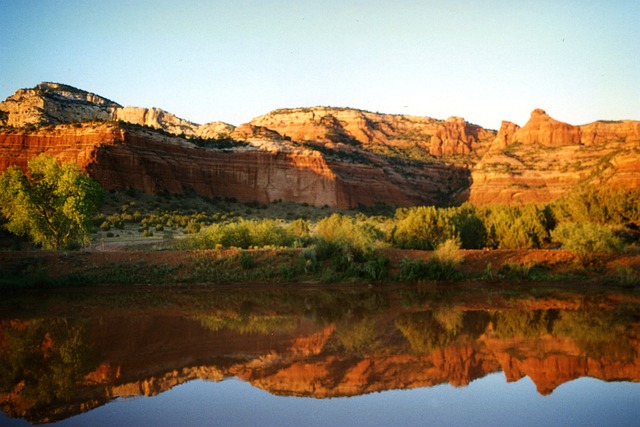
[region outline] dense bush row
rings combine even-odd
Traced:
[[[187,247],[194,248],[236,247],[240,248],[263,247],[303,247],[314,245],[319,256],[324,257],[340,254],[348,262],[366,262],[377,248],[390,247],[405,249],[432,250],[452,242],[464,249],[494,248],[499,249],[525,249],[549,247],[563,247],[575,251],[586,263],[594,261],[599,255],[620,250],[624,244],[637,241],[640,224],[640,191],[591,190],[577,192],[556,203],[540,206],[533,205],[476,207],[468,204],[452,208],[418,207],[396,209],[394,216],[366,216],[362,214],[351,216],[336,214],[321,219],[316,223],[299,219],[293,222],[269,220],[222,220],[204,229],[187,241]]]
[[[176,231],[188,235],[178,243],[181,248],[191,249],[288,247],[308,248],[303,264],[310,270],[319,262],[331,265],[322,273],[337,278],[345,276],[361,276],[374,279],[384,274],[386,261],[379,256],[379,248],[392,248],[449,251],[449,258],[433,257],[432,261],[405,261],[399,275],[407,279],[423,277],[455,278],[456,249],[521,249],[562,247],[574,251],[585,265],[597,262],[605,254],[618,251],[626,244],[638,242],[640,226],[640,191],[606,190],[575,191],[563,200],[548,205],[500,206],[478,207],[468,204],[450,208],[422,207],[400,208],[394,211],[385,210],[384,215],[369,213],[334,214],[316,219],[274,219],[256,218],[268,211],[268,207],[250,209],[248,204],[244,212],[254,218],[246,219],[230,210],[181,212],[157,209],[147,213],[133,201],[109,215],[96,218],[96,225],[103,231],[122,229],[129,223],[145,236]]]

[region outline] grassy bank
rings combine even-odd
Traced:
[[[0,289],[16,289],[89,286],[108,284],[171,286],[234,284],[259,284],[342,283],[367,284],[470,281],[492,283],[500,282],[557,281],[603,282],[625,286],[640,286],[640,250],[610,256],[604,263],[586,269],[572,252],[560,250],[458,250],[453,254],[440,254],[436,251],[381,249],[359,256],[334,249],[334,251],[314,247],[302,249],[225,249],[203,250],[81,252],[28,251],[0,253]]]

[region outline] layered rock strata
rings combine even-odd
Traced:
[[[314,107],[276,110],[237,127],[220,122],[198,125],[156,108],[125,107],[95,94],[57,83],[42,83],[34,88],[19,90],[0,105],[0,172],[13,163],[25,169],[27,160],[42,152],[58,156],[65,161],[76,161],[108,189],[136,188],[143,191],[180,193],[191,191],[206,197],[227,197],[264,202],[279,200],[343,207],[381,203],[399,206],[422,204],[448,205],[468,200],[477,204],[502,203],[506,204],[541,203],[556,200],[580,185],[640,188],[640,121],[602,121],[576,126],[553,119],[544,110],[536,109],[523,127],[504,121],[498,134],[455,117],[442,121],[431,118],[373,113],[349,108]],[[246,141],[245,148],[215,149],[216,141]],[[133,128],[122,123],[141,125]]]
[[[472,170],[469,200],[476,204],[514,204],[550,202],[563,196],[577,186],[588,186],[595,187],[608,186],[631,189],[640,187],[640,121],[597,122],[581,126],[574,126],[552,119],[542,110],[534,110],[528,123],[521,128],[510,122],[504,122],[490,148]]]
[[[314,141],[321,142],[342,142],[361,145],[364,147],[389,146],[404,148],[415,146],[422,147],[432,155],[437,156],[457,154],[468,154],[491,141],[496,136],[494,132],[469,123],[458,117],[451,117],[445,121],[424,117],[382,114],[347,108],[315,107],[310,108],[281,109],[253,119],[250,124],[271,129],[296,142]]]
[[[199,147],[182,138],[163,135],[144,129],[103,123],[76,125],[62,125],[34,131],[15,131],[0,133],[0,171],[13,164],[25,170],[29,160],[41,153],[76,162],[107,190],[122,190],[131,188],[150,193],[168,192],[175,194],[194,193],[207,198],[232,197],[240,201],[256,201],[263,203],[281,200],[335,207],[352,207],[382,203],[390,205],[439,204],[458,187],[466,185],[466,171],[439,165],[413,168],[411,177],[400,174],[390,164],[380,161],[375,164],[357,164],[325,159],[319,152],[295,148],[270,150],[251,146],[226,150],[218,150]]]

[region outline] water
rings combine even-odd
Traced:
[[[640,415],[640,297],[633,291],[560,288],[535,288],[433,287],[421,288],[247,289],[197,290],[98,289],[41,295],[12,294],[2,302],[0,326],[0,426],[53,422],[58,425],[278,425],[363,425],[636,425]]]

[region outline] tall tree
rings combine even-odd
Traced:
[[[104,193],[102,187],[79,169],[76,163],[59,163],[57,159],[42,154],[28,162],[29,173],[25,175],[20,169],[14,166],[7,169],[0,177],[0,211],[6,219],[5,228],[15,234],[28,236],[36,243],[47,249],[58,249],[78,245],[85,245],[89,243],[93,217],[102,203]]]

